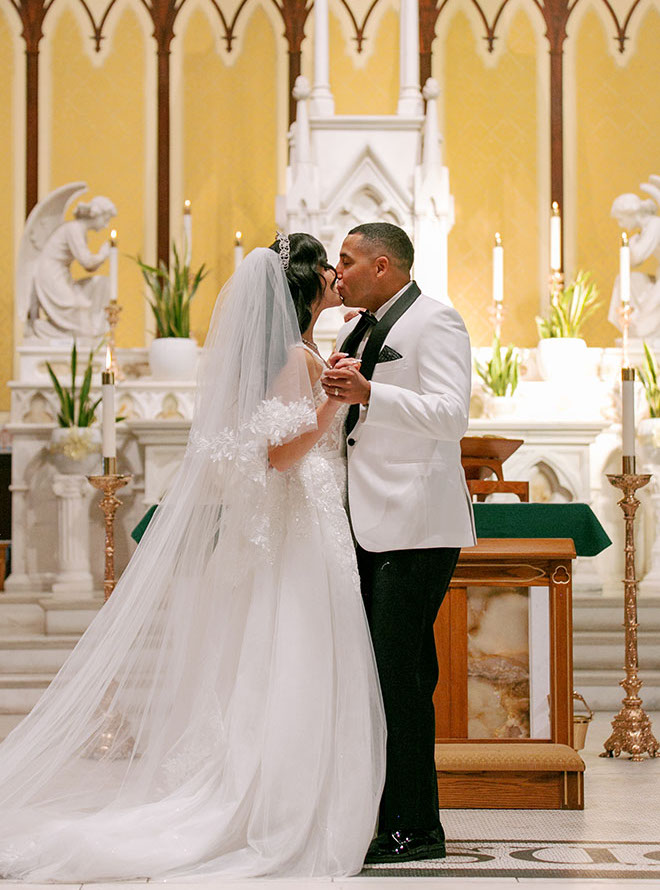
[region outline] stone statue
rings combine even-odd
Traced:
[[[117,212],[113,203],[106,197],[98,196],[85,203],[79,203],[74,212],[74,220],[65,222],[64,215],[71,202],[87,190],[87,184],[80,182],[62,186],[37,205],[29,215],[19,249],[17,269],[16,297],[19,316],[26,324],[26,335],[43,339],[96,338],[104,334],[107,326],[103,310],[109,298],[109,279],[105,276],[92,276],[76,280],[71,276],[70,265],[75,259],[88,272],[94,272],[109,256],[109,245],[106,241],[97,254],[92,254],[87,245],[87,229],[98,231],[106,227]]]
[[[631,266],[632,270],[653,256],[660,264],[660,216],[657,211],[660,206],[660,175],[651,175],[648,182],[640,185],[640,189],[653,199],[643,199],[634,194],[622,194],[613,201],[611,213],[623,230],[640,230],[629,238]],[[631,271],[631,318],[629,330],[631,337],[653,341],[660,341],[660,281],[656,275]],[[619,276],[616,276],[609,313],[609,321],[621,329]]]

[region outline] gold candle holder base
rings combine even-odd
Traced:
[[[115,588],[116,582],[114,572],[114,521],[116,512],[122,501],[117,498],[115,492],[129,483],[133,477],[127,474],[105,473],[101,475],[91,475],[86,477],[92,486],[103,492],[103,497],[100,502],[100,507],[103,512],[105,521],[105,559],[104,582],[104,597],[106,602]],[[104,470],[106,460],[111,461],[115,459],[104,459]]]
[[[643,684],[638,675],[637,602],[637,584],[635,573],[634,517],[640,502],[635,496],[636,490],[648,484],[651,478],[650,474],[627,473],[625,464],[622,474],[608,474],[607,478],[612,485],[622,490],[624,497],[618,502],[624,514],[625,528],[624,626],[625,632],[625,668],[626,676],[620,683],[626,693],[621,709],[612,722],[613,732],[605,743],[601,757],[619,756],[623,752],[630,754],[633,761],[641,761],[644,754],[654,757],[659,753],[660,748],[651,730],[651,722],[643,708],[639,692]],[[629,458],[629,465],[634,466],[634,458]]]

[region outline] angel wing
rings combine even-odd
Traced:
[[[87,191],[87,185],[84,181],[67,184],[55,190],[35,206],[27,218],[22,238],[19,247],[16,270],[15,291],[16,304],[19,317],[22,321],[33,320],[37,316],[38,307],[33,287],[35,265],[46,242],[54,230],[62,223],[66,210],[73,200]]]
[[[660,209],[660,175],[652,174],[649,177],[649,182],[640,185],[640,189],[653,198]]]

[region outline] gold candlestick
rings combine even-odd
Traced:
[[[623,752],[630,753],[632,761],[641,761],[643,754],[648,753],[652,758],[657,755],[660,747],[651,730],[651,721],[643,708],[639,692],[643,684],[638,675],[637,602],[637,583],[635,571],[634,517],[640,502],[635,496],[636,490],[648,484],[651,474],[635,474],[635,457],[623,457],[623,472],[619,474],[608,474],[607,478],[612,485],[622,490],[624,497],[618,502],[624,514],[625,530],[624,626],[625,630],[625,668],[626,676],[620,683],[627,694],[622,701],[622,708],[612,722],[613,732],[604,744],[605,750],[599,756],[606,757],[618,756]]]
[[[114,494],[118,489],[128,484],[132,480],[132,475],[116,473],[116,458],[104,458],[104,475],[92,475],[87,477],[92,486],[103,491],[104,495],[99,505],[104,514],[105,524],[105,555],[104,578],[104,597],[106,602],[114,589],[116,583],[114,571],[114,522],[116,511],[122,503]]]

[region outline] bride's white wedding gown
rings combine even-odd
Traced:
[[[156,880],[273,875],[346,875],[358,872],[375,827],[384,774],[385,727],[375,665],[361,597],[351,535],[343,503],[346,483],[342,428],[345,411],[340,411],[328,432],[298,464],[285,473],[264,469],[251,443],[226,430],[208,436],[202,425],[193,426],[184,466],[117,587],[34,710],[0,747],[0,875],[11,880],[84,882],[149,877]],[[297,426],[300,405],[268,400],[249,430],[266,431],[270,442]],[[315,384],[314,401],[324,398],[319,384]]]

